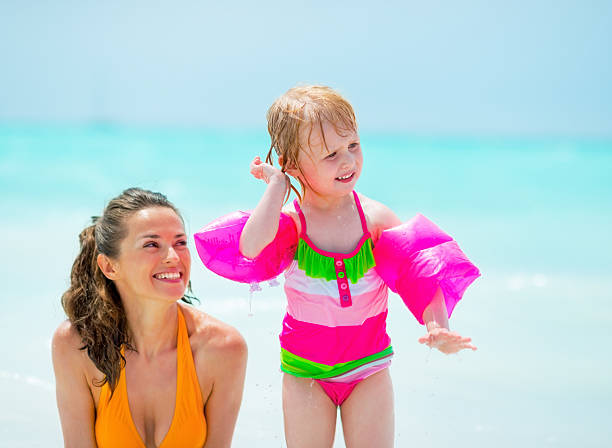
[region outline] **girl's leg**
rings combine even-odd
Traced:
[[[370,376],[359,383],[341,406],[341,415],[345,441],[347,448],[375,447],[380,448],[393,448],[394,440],[394,415],[393,392],[389,369],[387,368]]]
[[[288,448],[332,448],[334,439],[337,413],[337,408],[318,383],[312,379],[296,377],[285,373],[283,377],[283,407],[285,430],[285,437]]]

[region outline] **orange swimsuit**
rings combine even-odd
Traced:
[[[188,333],[182,312],[178,306],[177,367],[177,384],[175,410],[170,427],[159,448],[190,447],[203,447],[206,439],[207,429],[201,393],[189,341]],[[107,383],[102,386],[95,424],[95,435],[98,448],[122,447],[129,448],[146,448],[133,422],[129,407],[125,375],[125,368],[122,368],[116,389],[110,401],[110,389]]]

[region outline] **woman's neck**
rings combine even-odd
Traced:
[[[158,303],[147,300],[137,300],[123,300],[123,306],[126,313],[128,324],[128,329],[133,346],[139,354],[147,358],[151,358],[167,350],[175,348],[177,344],[177,332],[178,328],[177,303]]]

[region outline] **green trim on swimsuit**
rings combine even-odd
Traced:
[[[285,349],[281,348],[281,370],[298,377],[303,377],[316,379],[331,378],[338,376],[368,363],[388,356],[394,353],[391,345],[384,350],[360,359],[343,363],[336,364],[331,366],[314,362],[293,354]]]
[[[298,267],[305,272],[308,277],[315,278],[322,278],[329,281],[338,279],[334,265],[334,258],[320,254],[307,244],[304,240],[300,238],[295,256],[298,261]],[[351,283],[356,284],[359,279],[363,277],[367,271],[376,265],[372,249],[372,241],[369,237],[362,245],[357,254],[350,258],[343,259],[347,276]]]

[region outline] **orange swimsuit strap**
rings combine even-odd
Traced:
[[[192,447],[202,448],[206,439],[207,429],[201,392],[195,368],[186,325],[180,306],[178,306],[177,365],[177,380],[176,399],[174,415],[170,427],[159,448]],[[112,398],[108,384],[102,386],[98,407],[96,411],[95,432],[96,441],[99,448],[107,448],[120,446],[126,448],[145,448],[145,445],[133,422],[129,406],[125,373],[125,367],[120,372],[120,377]]]

